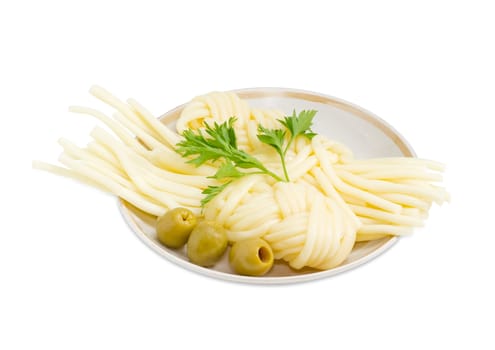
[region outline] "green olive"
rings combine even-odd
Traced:
[[[187,244],[187,255],[191,262],[205,267],[209,267],[215,264],[222,256],[227,248],[228,242],[226,231],[223,227],[210,221],[200,221],[192,231]]]
[[[229,262],[236,273],[251,276],[261,276],[267,273],[273,267],[274,258],[272,250],[269,244],[264,240],[260,238],[253,238],[235,242],[231,248],[229,256]]]
[[[158,240],[167,247],[176,249],[182,247],[187,241],[191,232],[197,224],[196,216],[188,209],[179,207],[168,211],[157,219],[156,226],[156,231]]]

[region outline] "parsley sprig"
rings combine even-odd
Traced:
[[[183,131],[184,139],[177,144],[176,151],[184,157],[191,157],[187,162],[199,166],[209,161],[224,160],[212,178],[219,179],[231,179],[219,186],[210,186],[201,192],[206,195],[201,201],[202,207],[210,201],[232,182],[232,179],[254,174],[266,174],[279,181],[284,181],[281,177],[269,170],[255,157],[238,148],[236,136],[233,126],[237,118],[233,117],[226,122],[219,124],[215,122],[211,125],[206,123],[204,131],[200,130],[196,132],[190,129]],[[284,119],[278,120],[287,130],[279,129],[267,129],[260,125],[258,129],[258,137],[260,141],[274,148],[280,157],[286,182],[290,181],[286,167],[285,156],[291,144],[297,136],[304,135],[310,139],[316,135],[311,129],[312,120],[316,113],[314,110],[302,111],[297,115],[294,109],[293,115],[284,117]],[[258,169],[248,172],[240,169]]]
[[[184,157],[193,156],[186,162],[199,166],[208,161],[215,161],[223,159],[223,163],[212,177],[216,179],[237,178],[253,174],[265,174],[270,176],[279,181],[284,181],[279,176],[266,168],[258,159],[238,148],[236,136],[233,125],[237,118],[232,117],[226,122],[221,124],[215,123],[211,125],[205,123],[205,128],[204,133],[200,130],[196,132],[190,129],[185,130],[183,133],[184,140],[177,144],[176,151]],[[220,186],[210,186],[202,192],[207,195],[202,201],[202,205],[206,204],[210,200],[224,189],[231,182],[228,182]],[[246,172],[238,169],[257,169],[257,171],[251,172]]]
[[[280,157],[286,181],[290,181],[286,167],[285,157],[289,148],[297,136],[302,135],[306,136],[308,139],[312,139],[316,134],[311,129],[313,119],[317,112],[316,110],[303,110],[297,115],[295,110],[293,110],[293,114],[278,120],[287,130],[275,129],[267,129],[261,125],[258,126],[258,134],[257,136],[260,141],[274,148]],[[289,139],[286,144],[286,139],[287,131],[289,134]]]

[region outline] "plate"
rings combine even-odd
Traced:
[[[318,112],[314,120],[314,131],[345,144],[352,150],[356,159],[396,156],[414,157],[415,153],[406,140],[390,125],[372,113],[347,101],[319,93],[285,88],[251,88],[247,89],[232,90],[243,99],[247,100],[250,106],[260,108],[279,109],[290,115],[293,109],[316,109]],[[291,269],[284,261],[275,262],[273,269],[264,277],[253,277],[237,275],[230,269],[227,254],[213,268],[204,268],[189,262],[184,249],[174,250],[166,248],[157,241],[154,228],[154,218],[120,199],[119,204],[120,211],[132,230],[147,246],[166,259],[186,269],[215,278],[238,282],[261,284],[283,284],[301,282],[329,277],[357,267],[375,258],[389,249],[398,241],[397,237],[384,238],[379,240],[356,243],[349,257],[339,266],[329,270],[321,271],[309,268],[298,270]],[[165,124],[173,127],[184,106],[183,104],[165,114],[160,118]]]

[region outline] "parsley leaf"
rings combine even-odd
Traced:
[[[287,128],[291,134],[291,138],[287,147],[288,148],[292,142],[297,136],[302,135],[306,136],[308,139],[312,139],[316,134],[311,129],[313,119],[317,112],[316,110],[302,110],[297,116],[295,110],[293,110],[293,114],[291,116],[287,116],[282,119],[278,121]]]
[[[231,182],[232,181],[230,181],[218,186],[209,186],[201,192],[206,195],[201,201],[201,204],[203,207],[217,195],[221,192],[222,192],[224,188],[228,186]]]
[[[238,178],[250,174],[248,173],[240,172],[235,166],[232,162],[228,161],[223,164],[211,178],[219,179],[228,178]]]

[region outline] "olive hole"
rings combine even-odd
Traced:
[[[265,263],[270,261],[270,251],[265,247],[260,247],[258,250],[258,256],[261,261]]]

